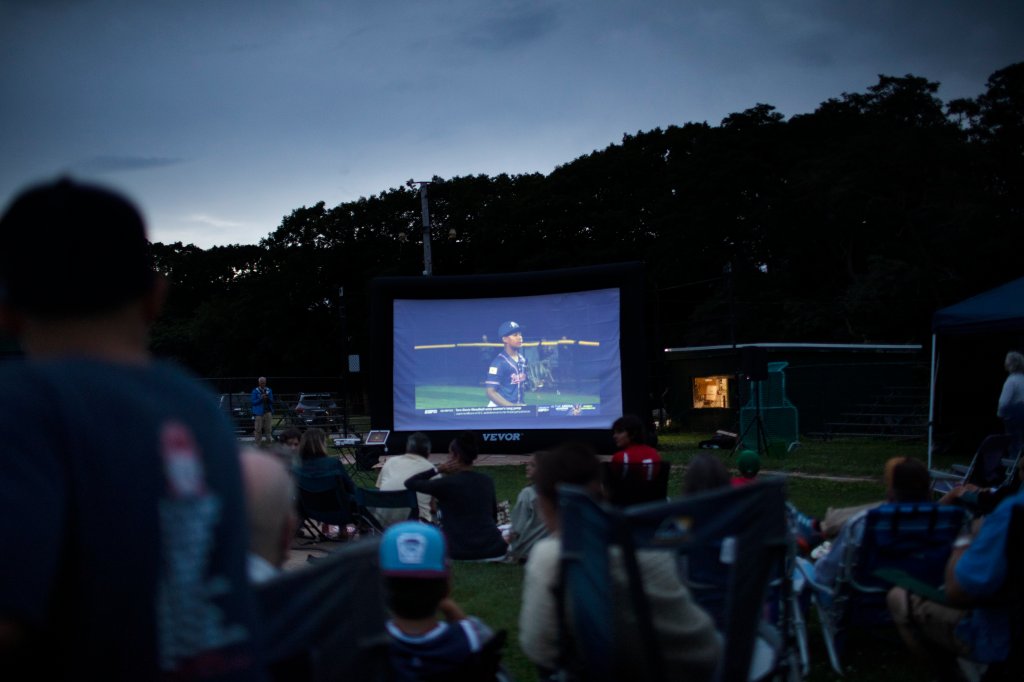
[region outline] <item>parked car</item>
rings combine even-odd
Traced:
[[[301,393],[299,399],[294,408],[295,416],[300,426],[308,427],[315,426],[321,428],[330,428],[341,423],[341,413],[337,405],[334,395],[330,393]]]
[[[220,408],[228,418],[234,429],[236,435],[244,435],[251,434],[253,430],[251,395],[247,393],[225,393],[219,395],[219,404]]]

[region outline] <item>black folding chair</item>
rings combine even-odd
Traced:
[[[286,571],[271,580],[254,586],[255,600],[259,615],[260,652],[273,682],[319,682],[347,679],[383,682],[390,679],[385,601],[378,565],[378,543],[374,538],[342,546],[320,560],[298,569]]]
[[[354,501],[345,488],[342,478],[336,475],[320,475],[308,473],[299,468],[294,471],[298,501],[298,512],[302,528],[312,536],[314,542],[328,541],[332,539],[322,531],[322,524],[334,525],[343,528],[354,521],[353,511]]]
[[[671,462],[663,461],[646,464],[607,462],[602,462],[602,482],[608,502],[613,505],[623,506],[648,502],[667,500],[668,481],[671,470]]]
[[[370,534],[382,534],[386,526],[392,524],[383,522],[374,510],[395,509],[407,510],[407,514],[395,520],[419,520],[419,508],[417,495],[414,491],[406,489],[390,491],[384,491],[357,487],[355,491],[355,498],[357,509],[357,513]]]
[[[610,583],[609,545],[619,545],[629,582],[630,606],[634,610],[641,639],[648,648],[644,659],[648,670],[642,679],[664,680],[664,658],[644,590],[636,553],[638,549],[661,549],[682,555],[720,542],[727,529],[738,529],[731,542],[734,560],[727,567],[725,610],[723,617],[724,650],[715,680],[746,682],[766,598],[772,578],[772,567],[782,563],[792,542],[786,525],[783,481],[766,479],[754,485],[712,491],[684,498],[620,508],[595,502],[585,489],[574,486],[559,486],[559,505],[564,529],[573,529],[562,536],[562,571],[566,624],[574,643],[567,666],[581,675],[580,679],[600,681],[613,679],[616,673],[635,669],[635,662],[617,660],[613,629],[615,604],[608,597]]]

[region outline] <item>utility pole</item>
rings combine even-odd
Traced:
[[[338,287],[338,305],[341,339],[342,381],[342,429],[341,438],[347,438],[349,434],[349,414],[348,403],[349,381],[348,358],[348,333],[347,316],[343,286]]]
[[[405,184],[410,188],[415,188],[418,184],[420,193],[422,217],[423,233],[424,267],[423,276],[432,276],[431,238],[430,235],[430,222],[428,202],[428,186],[432,183],[429,181],[417,181],[410,179]]]

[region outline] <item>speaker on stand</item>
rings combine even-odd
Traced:
[[[754,346],[745,346],[740,348],[740,362],[741,374],[752,384],[755,409],[755,415],[740,435],[734,448],[732,454],[741,447],[747,434],[752,428],[756,429],[757,444],[756,448],[759,456],[768,455],[768,437],[762,414],[761,389],[761,383],[769,378],[766,348]]]

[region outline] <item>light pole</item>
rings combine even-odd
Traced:
[[[430,221],[428,203],[428,186],[432,183],[429,181],[416,181],[411,179],[405,184],[410,188],[415,188],[418,184],[420,193],[422,217],[423,231],[424,267],[423,275],[428,276],[432,275],[431,241],[430,234]]]
[[[349,382],[348,359],[348,339],[347,316],[344,295],[344,286],[338,286],[338,304],[341,339],[342,381],[342,438],[348,438],[349,433],[348,422],[348,400]]]

